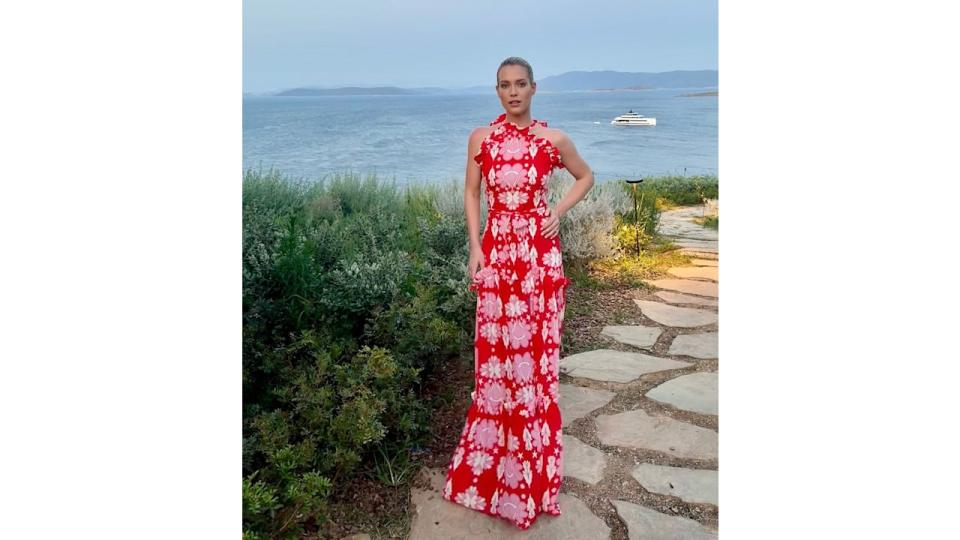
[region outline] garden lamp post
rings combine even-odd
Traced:
[[[626,182],[632,187],[632,194],[635,205],[635,233],[637,257],[639,257],[641,253],[639,237],[640,239],[640,226],[639,209],[642,204],[643,193],[640,194],[640,200],[637,199],[637,188],[639,184],[643,182],[643,178],[637,179],[627,179]]]

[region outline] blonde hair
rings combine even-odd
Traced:
[[[518,65],[523,67],[527,70],[529,79],[531,83],[534,82],[533,72],[530,64],[524,59],[520,57],[513,56],[509,57],[502,61],[497,71],[497,83],[499,83],[499,72],[502,67],[509,65]]]

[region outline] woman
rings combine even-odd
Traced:
[[[557,501],[563,474],[562,442],[558,387],[559,359],[567,280],[563,269],[559,231],[561,217],[588,193],[594,182],[592,172],[564,132],[546,127],[548,123],[531,118],[530,106],[536,89],[531,66],[520,57],[504,59],[497,72],[497,92],[505,112],[485,127],[474,129],[469,138],[465,187],[465,208],[470,247],[468,266],[471,290],[478,292],[475,333],[475,389],[460,440],[449,464],[443,496],[448,500],[510,521],[522,530],[530,527],[540,513],[562,514]],[[556,168],[566,168],[578,181],[553,209],[547,205],[547,182]],[[484,232],[480,234],[480,191],[484,179],[489,213]]]

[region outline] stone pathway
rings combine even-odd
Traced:
[[[718,276],[717,233],[690,221],[703,213],[702,207],[685,207],[663,213],[659,229],[695,259],[687,266],[667,270],[674,278],[647,281],[657,291],[635,299],[640,326],[605,326],[600,333],[622,350],[599,349],[561,357],[560,405],[564,429],[564,483],[559,498],[562,516],[540,515],[529,531],[520,531],[507,522],[441,499],[444,469],[423,469],[420,473],[431,489],[412,489],[411,501],[415,509],[410,540],[527,538],[536,539],[716,539],[718,532],[718,349],[717,344]]]
[[[709,210],[703,205],[697,205],[677,208],[662,213],[658,230],[661,235],[670,239],[676,244],[681,247],[683,252],[692,255],[701,259],[714,260],[718,258],[718,231],[706,228],[694,222],[694,218],[712,214],[714,210]],[[709,266],[701,262],[692,262],[693,266]],[[709,207],[717,208],[717,201],[710,201]]]

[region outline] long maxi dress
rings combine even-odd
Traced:
[[[488,205],[488,217],[481,241],[485,261],[469,288],[477,293],[475,336],[475,385],[461,437],[449,463],[443,495],[444,499],[493,516],[505,518],[521,529],[528,529],[542,512],[559,517],[558,495],[563,478],[562,421],[559,406],[559,359],[567,280],[564,274],[560,237],[545,238],[540,227],[549,214],[546,183],[555,169],[564,167],[558,149],[547,139],[530,132],[535,123],[545,127],[548,123],[538,120],[523,128],[505,120],[505,112],[489,124],[496,127],[483,141],[475,160],[480,166]]]

